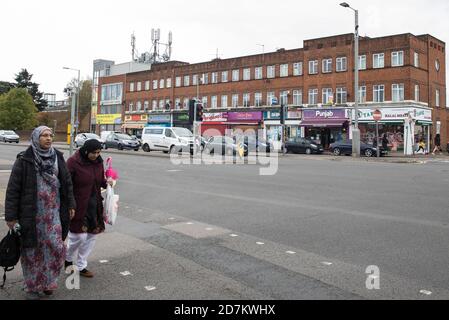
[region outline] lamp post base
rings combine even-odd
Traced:
[[[358,128],[354,128],[352,131],[352,156],[355,157],[360,157],[360,131]]]

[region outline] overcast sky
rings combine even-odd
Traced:
[[[173,32],[173,50],[172,59],[192,63],[212,60],[216,55],[216,49],[221,59],[262,53],[262,43],[267,53],[280,48],[292,49],[302,47],[303,40],[354,32],[354,12],[339,6],[340,0],[317,0],[311,1],[289,0],[163,0],[159,1],[145,0],[79,0],[75,1],[57,0],[2,0],[0,27],[2,33],[0,51],[0,80],[13,82],[15,74],[25,67],[33,76],[33,80],[40,84],[40,91],[57,94],[57,100],[64,99],[63,89],[70,79],[77,76],[77,72],[61,69],[65,66],[81,70],[81,79],[92,77],[92,63],[94,59],[108,59],[119,63],[131,61],[130,35],[134,32],[136,37],[136,47],[139,53],[149,51],[151,46],[151,28],[161,28],[161,42],[167,41],[169,31]],[[360,0],[349,0],[348,4],[359,10],[361,35],[376,37],[410,32],[415,35],[430,34],[445,42],[449,43],[449,0],[378,0],[374,1]]]

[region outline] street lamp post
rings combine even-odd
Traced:
[[[355,125],[352,131],[352,150],[353,157],[360,157],[360,132],[358,124],[358,108],[359,100],[358,102],[359,96],[359,31],[358,10],[354,9],[348,3],[344,2],[340,4],[343,7],[352,9],[355,13],[355,21],[354,44],[354,63],[355,67],[354,84],[354,98],[355,102],[354,106],[355,120]]]
[[[74,130],[75,109],[79,108],[79,95],[80,87],[79,89],[80,74],[80,70],[66,67],[63,67],[63,69],[77,71],[78,73],[78,79],[76,97],[77,104],[75,107],[75,98],[73,95],[72,98],[71,116],[70,137],[70,142],[69,155],[71,156],[73,153]],[[78,119],[77,115],[76,118]]]

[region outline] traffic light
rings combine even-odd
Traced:
[[[194,114],[195,100],[191,99],[190,101],[189,99],[189,124],[193,124],[194,122]]]
[[[197,113],[196,117],[196,121],[201,122],[203,121],[203,104],[201,103],[197,103],[196,110]]]

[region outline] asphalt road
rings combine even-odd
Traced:
[[[120,217],[117,224],[100,237],[90,263],[100,275],[94,281],[82,282],[84,288],[75,293],[63,291],[56,298],[65,299],[77,298],[148,299],[449,299],[449,255],[449,214],[447,196],[449,177],[449,163],[440,160],[405,164],[361,161],[344,158],[333,160],[327,157],[289,156],[280,158],[277,174],[261,177],[258,165],[173,165],[168,157],[143,157],[130,154],[112,154],[113,164],[121,175],[115,191],[120,195]],[[0,166],[10,163],[21,148],[0,145]],[[20,274],[16,274],[6,298],[19,295]],[[370,279],[366,269],[372,265],[380,272]],[[379,289],[368,289],[366,283],[380,284]],[[133,275],[124,276],[119,273],[130,269]],[[151,290],[143,290],[144,285],[157,287]],[[106,294],[98,295],[98,287]],[[100,264],[99,259],[110,259]],[[0,183],[5,187],[5,177]]]

